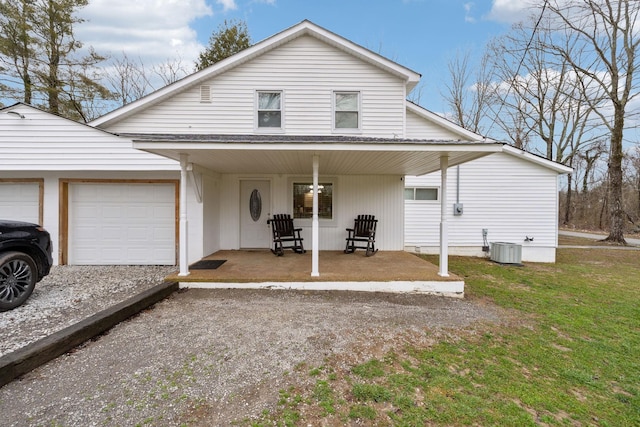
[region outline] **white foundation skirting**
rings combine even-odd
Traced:
[[[252,282],[246,283],[224,282],[179,282],[180,288],[223,289],[271,289],[294,290],[335,291],[350,291],[427,294],[459,298],[464,298],[464,281],[403,281],[381,282],[325,282],[316,281],[312,282]]]

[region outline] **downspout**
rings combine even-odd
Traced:
[[[457,165],[456,168],[456,204],[457,206],[460,202],[460,165]]]
[[[179,276],[189,276],[188,263],[188,235],[187,206],[187,192],[188,170],[188,155],[181,153],[180,158],[181,175],[180,180],[179,213]]]
[[[441,179],[441,211],[440,234],[439,274],[442,277],[449,277],[448,270],[448,228],[446,211],[447,197],[447,185],[448,155],[444,154],[440,156]]]

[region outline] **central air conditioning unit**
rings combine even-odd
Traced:
[[[502,242],[492,242],[490,252],[490,259],[495,262],[503,264],[521,264],[522,252],[522,245],[512,243]]]

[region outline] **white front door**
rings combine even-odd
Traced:
[[[267,222],[270,217],[270,181],[266,180],[242,180],[240,184],[240,196],[241,200],[240,207],[241,211],[240,216],[240,248],[269,248],[272,240],[270,228]]]

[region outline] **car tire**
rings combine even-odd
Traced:
[[[10,310],[19,306],[25,302],[34,290],[37,279],[37,273],[36,264],[30,256],[20,252],[7,252],[0,254],[0,312]]]

